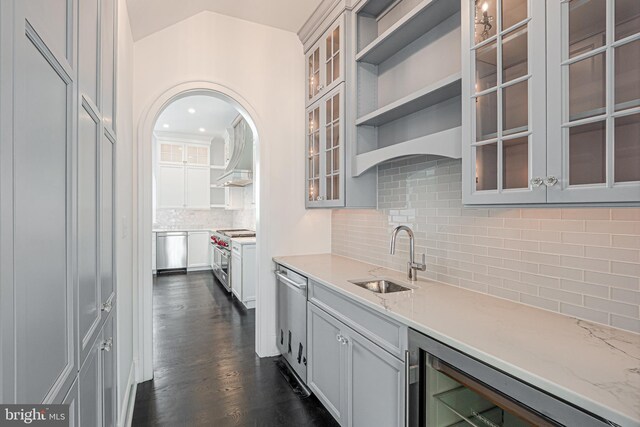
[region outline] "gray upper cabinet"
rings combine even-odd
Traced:
[[[339,85],[306,111],[307,133],[306,144],[307,156],[306,169],[307,173],[306,188],[307,193],[306,202],[306,207],[335,207],[344,206],[344,144],[345,130],[344,113],[345,109],[344,94],[344,85]]]
[[[468,205],[570,203],[636,203],[640,201],[640,75],[640,8],[636,2],[617,0],[588,0],[576,2],[517,0],[464,0],[462,17],[463,99],[463,202]]]
[[[345,59],[344,54],[346,45],[344,32],[345,24],[345,18],[342,14],[336,21],[332,23],[316,43],[308,50],[305,56],[307,73],[306,76],[306,106],[310,105],[315,102],[345,80]]]
[[[547,175],[558,179],[557,184],[547,187],[548,202],[640,202],[640,2],[631,0],[594,0],[563,2],[547,0],[548,119],[548,150]]]
[[[405,376],[403,362],[346,325],[314,304],[308,302],[308,383],[313,392],[342,426],[404,426],[404,404],[405,400],[404,387]],[[372,405],[373,401],[381,404]]]
[[[355,143],[354,113],[356,99],[352,88],[355,66],[353,36],[354,23],[351,11],[347,10],[344,2],[337,2],[328,13],[317,10],[305,25],[307,34],[301,38],[306,50],[305,57],[306,76],[305,89],[306,118],[305,149],[305,207],[310,208],[339,208],[344,207],[367,208],[376,207],[376,192],[377,176],[374,170],[356,177],[351,160],[357,149]]]
[[[73,283],[72,218],[72,170],[68,166],[71,160],[73,143],[72,118],[74,111],[73,72],[69,41],[74,29],[68,22],[72,7],[66,2],[55,2],[65,12],[53,11],[55,6],[36,1],[15,2],[13,14],[0,13],[3,34],[1,51],[14,53],[12,60],[1,64],[2,80],[12,86],[1,94],[2,112],[2,127],[13,126],[13,134],[1,139],[2,155],[0,160],[2,204],[2,266],[0,323],[3,327],[2,346],[3,362],[0,373],[2,388],[0,399],[3,403],[61,402],[74,379],[78,368],[75,353],[75,319]],[[13,105],[13,120],[7,118]],[[13,46],[6,46],[9,40],[13,40]],[[12,28],[14,32],[11,37],[7,31]]]
[[[98,47],[100,38],[99,13],[99,4],[98,0],[83,0],[78,2],[79,13],[78,64],[78,76],[80,93],[84,97],[90,100],[93,105],[97,107],[100,101],[98,96],[99,92],[99,51]]]
[[[107,316],[112,309],[113,299],[115,294],[114,265],[114,241],[113,243],[114,216],[114,144],[111,140],[109,134],[105,133],[102,137],[100,159],[101,191],[100,190],[101,204],[100,228],[101,232],[100,263],[100,308],[103,314],[103,317]]]
[[[105,128],[113,132],[115,129],[115,66],[116,33],[115,22],[116,4],[115,0],[101,0],[101,31],[102,35],[101,58],[102,62],[101,66],[102,102],[101,108]]]

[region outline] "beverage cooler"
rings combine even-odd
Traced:
[[[409,338],[407,397],[407,425],[413,427],[467,427],[576,426],[586,427],[595,426],[611,426],[615,424],[580,409],[514,377],[431,338],[410,329]]]

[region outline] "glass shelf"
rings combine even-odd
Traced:
[[[449,410],[462,419],[458,422],[453,424],[453,426],[495,427],[528,427],[532,425],[503,410],[492,402],[484,398],[470,389],[463,386],[444,392],[432,396]]]

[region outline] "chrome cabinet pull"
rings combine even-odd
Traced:
[[[106,301],[108,302],[103,303],[101,307],[101,311],[104,311],[108,313],[112,310],[112,302],[110,301]]]
[[[106,340],[101,344],[100,349],[107,352],[111,351],[113,344],[113,339],[111,336],[110,338]]]
[[[554,176],[550,176],[544,179],[544,183],[547,187],[551,187],[558,183],[558,178],[557,178]]]
[[[536,188],[541,186],[544,182],[545,181],[541,178],[539,177],[535,177],[531,179],[531,185]]]

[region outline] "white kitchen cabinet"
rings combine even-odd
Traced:
[[[638,77],[640,73],[640,12],[634,3],[610,0],[587,0],[579,2],[516,0],[494,0],[483,2],[464,0],[462,13],[463,79],[463,202],[467,205],[581,203],[638,203],[640,199],[640,88]]]
[[[197,270],[205,270],[210,268],[210,233],[207,231],[188,232],[188,247],[187,258],[188,270],[194,271]]]
[[[345,48],[345,35],[344,37],[345,18],[342,14],[326,31],[320,38],[307,52],[305,56],[306,60],[307,73],[306,78],[306,105],[310,105],[330,91],[345,79],[345,60],[344,56]]]
[[[255,308],[257,267],[256,258],[256,247],[255,243],[239,242],[232,240],[231,244],[232,248],[231,265],[231,289],[233,293],[243,304],[247,309]]]
[[[157,195],[157,208],[185,208],[185,167],[181,165],[158,164]]]
[[[244,206],[244,196],[242,187],[225,187],[225,210],[242,210]]]
[[[157,136],[159,149],[157,160],[157,185],[156,190],[157,208],[163,208],[209,209],[211,205],[211,188],[210,147],[205,143],[191,143],[187,140],[162,134]]]
[[[210,168],[207,166],[185,166],[185,178],[184,203],[186,208],[201,209],[210,209]]]

